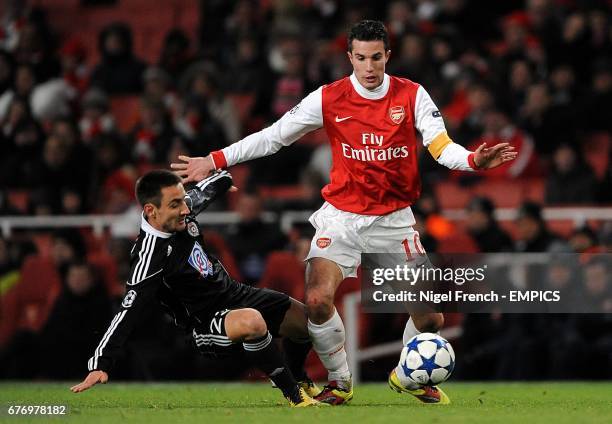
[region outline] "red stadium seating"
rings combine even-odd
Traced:
[[[593,135],[583,144],[583,153],[587,162],[593,169],[597,177],[600,179],[604,177],[609,168],[610,162],[610,152],[612,148],[612,142],[610,134],[606,133],[598,133]]]
[[[9,291],[1,300],[0,339],[0,345],[6,343],[17,330],[39,331],[44,324],[52,306],[59,292],[60,286],[60,278],[54,265],[50,259],[37,256],[30,256],[24,262],[21,269],[21,281],[13,287]]]
[[[121,132],[126,133],[132,131],[134,127],[138,122],[140,117],[140,102],[138,96],[113,96],[110,100],[110,106],[113,117],[114,116],[118,128]]]
[[[454,181],[445,181],[439,182],[434,185],[435,194],[440,203],[441,209],[462,209],[466,207],[470,200],[475,196],[485,196],[490,198],[497,207],[516,207],[526,200],[530,200],[542,203],[544,198],[545,183],[543,179],[537,178],[525,180],[484,180],[473,185],[467,186],[463,186]]]

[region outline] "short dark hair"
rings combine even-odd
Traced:
[[[352,52],[352,40],[367,41],[383,41],[385,51],[389,51],[389,37],[386,29],[384,25],[381,21],[369,20],[362,20],[351,27],[348,36],[348,50]]]
[[[157,207],[161,207],[161,190],[166,187],[174,186],[180,183],[182,179],[170,171],[161,169],[151,171],[140,177],[136,183],[136,196],[140,204],[143,206],[147,203],[151,203]]]

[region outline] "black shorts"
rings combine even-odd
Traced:
[[[261,313],[266,323],[268,330],[274,337],[278,337],[280,326],[291,303],[290,297],[285,294],[264,288],[256,288],[245,286],[240,294],[234,298],[221,309],[210,314],[204,313],[198,315],[199,323],[192,330],[193,341],[200,352],[211,357],[225,357],[242,348],[242,343],[234,343],[228,338],[225,327],[225,320],[228,314],[232,310],[247,308],[255,309]]]

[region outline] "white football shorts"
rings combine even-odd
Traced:
[[[357,214],[340,210],[326,201],[321,208],[312,214],[309,220],[316,230],[306,261],[318,257],[329,259],[339,265],[344,278],[357,276],[357,269],[361,262],[361,253],[404,253],[408,255],[424,255],[425,251],[419,240],[419,234],[413,227],[416,222],[410,206],[382,216],[373,216]]]

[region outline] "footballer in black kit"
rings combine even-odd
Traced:
[[[159,302],[174,319],[176,325],[190,332],[194,343],[202,353],[214,357],[224,356],[237,349],[243,349],[247,358],[269,376],[293,406],[309,406],[319,404],[313,398],[318,390],[305,374],[303,364],[310,349],[304,305],[282,293],[267,289],[247,286],[232,279],[219,260],[206,251],[196,216],[219,196],[225,193],[232,185],[231,175],[225,171],[218,172],[198,183],[195,188],[186,193],[179,177],[168,171],[156,170],[148,173],[137,182],[136,191],[143,210],[139,235],[131,251],[130,260],[130,273],[120,310],[115,315],[88,363],[89,375],[83,382],[73,387],[73,392],[80,392],[100,382],[105,383],[118,354],[142,315],[155,302]],[[283,336],[284,357],[271,338]]]

